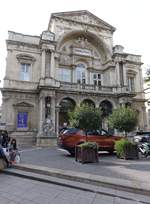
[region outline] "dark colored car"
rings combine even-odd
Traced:
[[[69,128],[65,130],[63,130],[59,133],[58,142],[58,146],[70,152],[70,154],[74,155],[75,153],[75,146],[79,144],[86,142],[84,141],[96,142],[99,148],[99,151],[107,151],[111,154],[113,154],[115,141],[122,139],[122,137],[120,136],[116,136],[109,134],[106,130],[102,129],[100,130],[88,131],[87,133],[87,137],[84,131],[76,128]]]
[[[134,141],[138,143],[141,142],[150,142],[150,131],[140,131],[135,133],[137,134],[134,136]]]

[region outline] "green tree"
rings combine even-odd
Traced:
[[[150,80],[150,65],[147,65],[146,71],[144,79],[145,82],[149,82]]]
[[[91,106],[85,105],[83,105],[81,106],[76,107],[74,111],[70,112],[69,113],[69,121],[71,126],[79,128],[85,130],[86,133],[86,135],[88,130],[94,130],[99,129],[100,125],[101,127],[102,116],[101,118],[102,113],[100,108],[95,108]]]
[[[117,129],[121,132],[125,131],[125,135],[127,136],[127,133],[133,130],[134,130],[135,126],[137,125],[138,117],[138,113],[133,109],[129,107],[121,107],[117,109],[114,109],[112,113],[109,117],[108,120],[109,125],[113,128]]]

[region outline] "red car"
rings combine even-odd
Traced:
[[[87,133],[87,137],[84,131],[76,128],[68,128],[61,131],[58,138],[58,146],[70,152],[71,156],[75,154],[75,146],[79,144],[83,143],[86,141],[95,142],[98,144],[99,150],[100,151],[107,151],[111,154],[113,154],[115,141],[122,139],[122,137],[121,136],[117,136],[111,135],[105,130],[104,129],[92,131],[88,131]]]

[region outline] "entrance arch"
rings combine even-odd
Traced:
[[[62,99],[59,105],[60,105],[59,118],[59,127],[63,127],[66,122],[67,126],[69,124],[69,120],[68,113],[69,111],[73,111],[76,105],[75,101],[73,99],[69,98],[66,98]]]
[[[102,122],[102,128],[106,129],[107,130],[111,133],[113,134],[114,132],[114,130],[108,126],[107,122],[107,118],[112,112],[113,106],[111,102],[107,100],[105,100],[100,103],[100,107],[102,111],[102,119],[103,117]]]
[[[100,103],[100,107],[102,111],[102,114],[103,118],[107,117],[108,116],[112,113],[112,109],[113,109],[112,103],[107,100],[105,100]]]

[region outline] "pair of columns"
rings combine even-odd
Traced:
[[[41,62],[41,78],[50,77],[54,78],[55,72],[55,63],[54,56],[54,52],[55,51],[51,50],[42,49]],[[50,64],[46,65],[46,52],[48,51],[50,52],[48,52],[50,56],[48,57],[50,58],[49,63]],[[50,66],[48,67],[49,69],[49,76],[46,76],[46,66]]]

